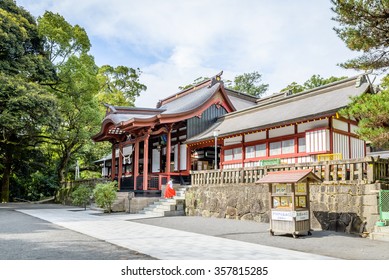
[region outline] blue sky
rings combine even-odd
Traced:
[[[36,17],[43,14],[46,9],[61,14],[71,24],[77,24],[86,29],[92,43],[91,53],[98,65],[110,64],[114,66],[123,65],[135,68],[139,67],[142,71],[141,82],[147,85],[148,89],[135,103],[140,107],[155,107],[158,100],[178,92],[178,87],[189,83],[201,76],[210,77],[223,70],[223,78],[231,80],[237,75],[257,71],[262,74],[262,82],[269,84],[269,94],[279,91],[293,81],[302,83],[316,73],[323,77],[336,76],[355,76],[357,72],[340,68],[337,64],[357,56],[356,52],[351,52],[332,30],[336,23],[330,19],[333,15],[330,0],[280,0],[276,1],[266,0],[141,0],[64,0],[60,1],[40,0],[16,0],[17,4],[24,7]]]

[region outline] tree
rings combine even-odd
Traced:
[[[134,106],[135,100],[140,94],[141,92],[146,90],[147,88],[144,84],[140,83],[139,79],[141,74],[140,68],[135,69],[125,66],[121,66],[113,67],[109,65],[105,65],[100,67],[98,71],[98,80],[100,88],[97,98],[101,103],[105,103],[120,106]]]
[[[234,84],[232,87],[232,89],[251,95],[252,95],[259,98],[262,95],[267,91],[269,85],[261,83],[261,77],[263,76],[256,71],[255,71],[251,73],[245,73],[241,75],[236,76],[234,79]]]
[[[344,41],[351,50],[361,51],[362,55],[357,58],[350,60],[340,65],[346,68],[361,70],[369,70],[374,69],[385,72],[389,66],[389,41],[388,37],[389,31],[389,0],[331,0],[334,6],[331,8],[337,15],[332,19],[339,23],[339,27],[334,28],[339,37]]]
[[[340,38],[344,41],[351,50],[362,51],[361,56],[341,64],[343,67],[362,70],[371,70],[384,73],[389,69],[389,1],[385,0],[332,0],[333,6],[332,10],[337,14],[334,20],[341,24],[335,30]],[[361,138],[367,141],[371,141],[373,146],[386,148],[389,147],[389,122],[388,118],[389,94],[389,77],[387,74],[382,81],[383,90],[376,94],[364,94],[358,97],[352,99],[347,109],[343,110],[341,113],[349,117],[353,117],[359,120],[359,129],[358,133]]]
[[[224,84],[231,89],[239,91],[257,97],[259,97],[267,91],[269,84],[261,84],[261,74],[256,71],[250,73],[245,73],[241,75],[237,75],[234,79],[234,83],[229,80],[223,80]],[[193,87],[209,79],[208,77],[199,77],[193,81],[193,83],[188,84],[184,86],[179,86],[179,90],[185,90],[189,88]]]
[[[179,86],[179,90],[183,90],[181,91],[188,89],[197,85],[201,83],[210,79],[211,78],[205,77],[199,77],[197,78],[191,83],[184,86]]]
[[[23,78],[15,77],[10,77],[0,73],[0,132],[0,147],[3,164],[2,193],[2,201],[8,202],[9,198],[9,180],[14,168],[14,163],[15,157],[20,156],[26,150],[33,149],[45,140],[44,133],[55,130],[57,123],[57,115],[55,110],[56,106],[55,101],[47,92],[38,85],[31,82],[26,82]]]
[[[38,32],[37,26],[32,16],[22,8],[18,7],[13,0],[0,1],[0,120],[0,157],[1,161],[0,168],[2,175],[1,182],[1,201],[9,202],[11,175],[16,173],[22,167],[18,165],[22,155],[26,155],[44,140],[44,133],[57,129],[58,117],[55,111],[56,102],[39,83],[56,79],[54,68],[43,49],[43,41]]]
[[[288,91],[290,90],[292,93],[296,93],[315,88],[331,83],[348,78],[344,76],[340,77],[336,77],[332,76],[328,78],[323,78],[319,75],[314,75],[312,76],[306,81],[305,81],[303,85],[301,85],[295,82],[293,82],[285,88],[281,90],[281,92]]]
[[[389,76],[387,75],[383,80],[382,87],[383,85],[383,90],[375,94],[366,93],[358,97],[353,98],[348,107],[341,111],[341,114],[347,117],[353,117],[359,122],[358,127],[358,133],[361,138],[366,141],[370,141],[372,146],[383,148],[389,148]]]
[[[75,155],[90,139],[91,135],[95,133],[101,119],[99,113],[97,100],[95,96],[98,91],[98,82],[97,78],[98,68],[95,63],[93,57],[88,54],[91,45],[85,30],[77,25],[73,26],[68,23],[61,15],[50,12],[46,12],[43,16],[38,18],[38,26],[39,34],[45,38],[45,48],[52,62],[55,66],[58,79],[55,83],[48,83],[52,90],[52,94],[56,97],[57,103],[57,109],[60,114],[61,122],[59,127],[55,134],[49,136],[51,143],[50,149],[55,155],[57,159],[57,173],[58,181],[61,182],[66,179],[70,161]]]

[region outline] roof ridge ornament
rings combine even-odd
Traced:
[[[221,80],[221,76],[223,73],[223,69],[222,71],[213,77],[211,78],[211,82],[209,86],[207,87],[209,88],[213,87],[216,83],[223,83],[222,78]]]
[[[107,108],[106,111],[106,115],[111,114],[111,113],[114,114],[117,112],[116,108],[113,106],[109,104],[105,103],[102,104]]]

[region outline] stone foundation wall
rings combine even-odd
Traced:
[[[269,222],[268,209],[269,209],[268,198],[268,188],[261,188],[257,186],[208,186],[204,187],[192,187],[187,190],[185,195],[186,215],[193,216],[198,216],[224,218],[232,219],[253,220],[259,222]]]
[[[381,184],[349,184],[345,185],[339,184],[334,184],[328,185],[310,185],[311,225],[312,229],[318,229],[347,232],[352,233],[360,233],[364,231],[371,231],[379,217],[378,212],[378,192],[381,187]],[[269,211],[268,190],[268,186],[252,185],[222,186],[210,186],[192,187],[186,191],[186,215],[235,219],[250,220],[261,222],[269,222]]]

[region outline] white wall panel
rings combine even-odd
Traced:
[[[310,131],[306,132],[306,152],[308,153],[321,152],[325,152],[329,151],[329,130],[325,129],[321,129],[323,130],[318,130]]]
[[[178,153],[179,155],[178,150],[178,144],[177,144],[175,145],[174,146],[174,171],[177,171],[178,169]]]
[[[343,159],[349,159],[349,138],[348,136],[336,133],[333,133],[333,153],[341,153]]]
[[[224,139],[224,145],[226,146],[231,145],[238,144],[242,142],[242,136],[235,136],[237,137],[228,138]]]
[[[294,134],[294,125],[290,126],[269,130],[269,138],[273,138],[283,136]]]
[[[335,119],[333,119],[333,128],[347,132],[348,132],[348,123]]]
[[[245,135],[245,142],[250,142],[259,140],[263,140],[266,139],[266,132],[264,131],[260,132],[259,132]]]
[[[362,140],[352,137],[351,138],[351,158],[361,158],[365,157],[365,142]]]
[[[186,170],[187,168],[187,145],[185,144],[181,144],[180,147],[180,170]]]
[[[357,134],[357,130],[359,129],[358,126],[354,125],[350,125],[350,129],[351,131],[349,132],[356,134]]]
[[[304,123],[298,125],[298,133],[300,133],[304,132],[308,130],[311,130],[319,128],[327,128],[328,126],[328,120],[326,119],[322,119],[324,120],[320,120]]]

